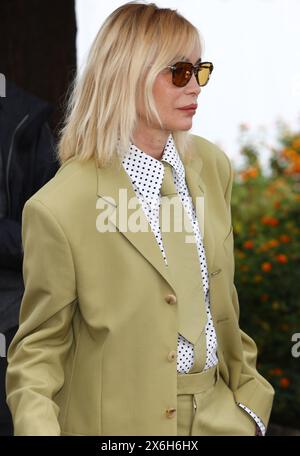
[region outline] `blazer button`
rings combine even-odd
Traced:
[[[170,351],[168,355],[168,360],[170,361],[174,361],[176,358],[176,353],[177,355],[176,351]]]
[[[170,294],[165,297],[165,301],[169,304],[175,304],[177,301],[177,299],[175,295],[171,294]]]
[[[171,408],[166,410],[166,414],[167,418],[171,418],[175,417],[176,413],[176,408]]]

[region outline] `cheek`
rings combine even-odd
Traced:
[[[178,103],[177,102],[179,95],[178,91],[168,82],[162,81],[158,82],[158,80],[154,85],[153,89],[153,93],[157,108],[160,113],[165,114],[172,113],[176,107]]]

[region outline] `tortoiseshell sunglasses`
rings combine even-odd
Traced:
[[[183,87],[188,84],[194,72],[196,79],[200,87],[204,86],[208,83],[209,79],[214,67],[211,62],[201,62],[201,58],[195,66],[191,63],[182,61],[178,62],[171,66],[167,66],[172,70],[172,81],[175,86],[179,87]]]

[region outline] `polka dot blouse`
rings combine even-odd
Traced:
[[[147,154],[133,144],[131,144],[128,152],[123,159],[122,164],[132,183],[135,192],[141,204],[146,217],[155,236],[165,262],[167,265],[167,260],[162,240],[159,224],[160,192],[164,173],[164,167],[162,162]],[[217,342],[215,329],[213,323],[210,309],[209,290],[209,284],[206,257],[199,225],[196,216],[194,208],[185,179],[185,171],[184,166],[176,149],[172,134],[170,134],[166,143],[161,160],[168,162],[172,167],[175,186],[191,222],[196,240],[196,244],[198,252],[202,276],[198,280],[202,280],[205,296],[205,301],[207,316],[207,323],[205,328],[206,338],[206,359],[204,370],[211,368],[218,363],[217,352]],[[188,373],[192,367],[194,362],[194,349],[192,344],[180,334],[178,334],[177,357],[177,371],[180,373]],[[243,406],[244,409],[254,415],[250,410]]]

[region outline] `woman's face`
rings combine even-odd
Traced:
[[[153,88],[153,93],[157,109],[163,124],[164,130],[171,131],[183,131],[191,129],[192,127],[193,116],[195,115],[195,110],[183,110],[182,108],[193,104],[197,105],[197,99],[201,90],[197,82],[194,74],[186,86],[182,87],[175,86],[172,82],[172,73],[170,69],[164,69],[156,78]],[[200,59],[200,48],[197,46],[190,55],[186,55],[186,60],[194,64]],[[161,129],[158,122],[150,127]]]

